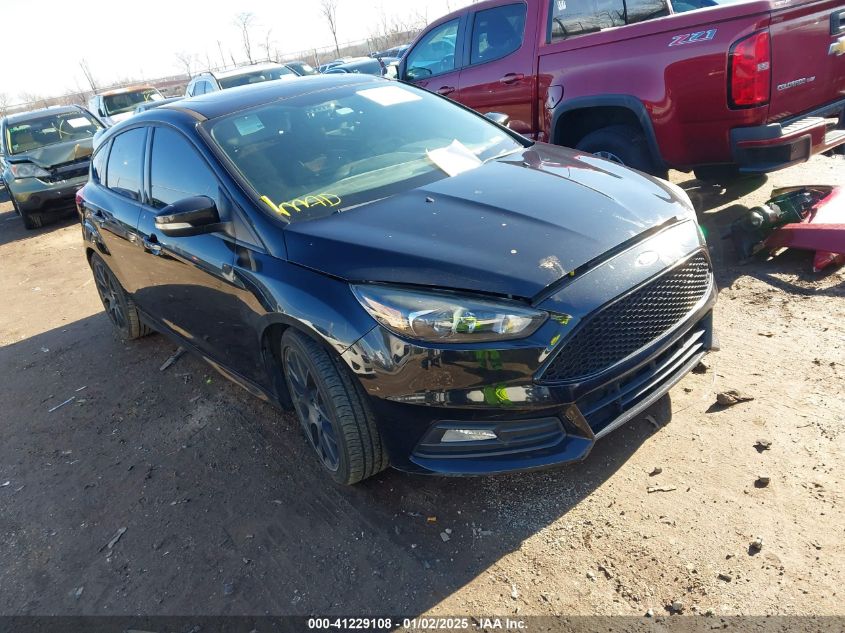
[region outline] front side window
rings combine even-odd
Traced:
[[[453,71],[457,67],[455,58],[457,37],[460,20],[455,19],[431,30],[408,55],[406,66],[406,75],[409,80],[413,81]]]
[[[519,150],[525,145],[482,117],[423,90],[386,82],[341,87],[275,102],[206,122],[203,127],[252,189],[266,213],[293,222],[321,217],[418,187],[481,165],[485,161]]]
[[[116,193],[135,200],[140,200],[142,177],[142,168],[144,153],[144,146],[146,139],[146,128],[135,128],[119,135],[114,138],[108,160],[107,173],[107,187]]]
[[[216,177],[197,152],[181,134],[168,128],[158,127],[154,129],[150,169],[151,205],[158,209],[191,197],[204,195],[218,201],[218,185]]]
[[[291,70],[282,66],[266,69],[248,72],[231,77],[221,78],[219,82],[221,89],[225,89],[280,79],[284,76],[289,75],[296,75]]]
[[[18,154],[35,150],[58,143],[82,141],[93,137],[95,133],[104,128],[99,122],[87,113],[79,110],[40,116],[34,118],[7,124],[5,143],[9,150],[9,154]]]
[[[112,116],[129,112],[133,112],[138,105],[143,103],[164,99],[160,92],[155,89],[145,89],[112,95],[103,96],[103,108],[107,116]]]
[[[521,3],[497,7],[476,13],[474,18],[470,62],[474,64],[502,58],[519,49],[523,44],[526,13],[526,5]]]

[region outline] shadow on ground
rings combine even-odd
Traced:
[[[224,380],[204,363],[187,355],[164,373],[158,370],[175,346],[159,335],[128,344],[115,339],[105,315],[99,314],[0,349],[3,442],[0,446],[0,478],[11,483],[2,490],[0,565],[0,612],[8,614],[140,613],[155,614],[285,614],[386,612],[417,614],[436,605],[582,501],[618,469],[655,430],[647,421],[636,420],[598,444],[586,463],[532,474],[472,479],[449,479],[405,475],[390,470],[354,488],[336,488],[320,471],[293,417],[255,398]],[[666,423],[671,419],[664,400],[649,413]]]
[[[45,218],[45,224],[42,228],[31,230],[25,229],[22,221],[12,207],[5,190],[0,189],[0,246],[14,242],[29,239],[36,236],[63,228],[79,222],[77,215],[72,212],[65,213],[61,215],[55,215]]]

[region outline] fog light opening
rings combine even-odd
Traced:
[[[494,431],[478,429],[450,429],[445,431],[441,439],[441,443],[467,442],[474,441],[494,440],[498,439],[497,435]]]

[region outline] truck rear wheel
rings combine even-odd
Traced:
[[[592,153],[600,157],[652,175],[665,178],[667,174],[666,170],[658,166],[651,152],[644,133],[640,129],[627,125],[619,124],[605,127],[589,133],[576,144],[577,149]]]

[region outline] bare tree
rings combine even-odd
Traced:
[[[262,47],[264,50],[266,59],[269,60],[271,59],[271,50],[272,46],[271,43],[271,39],[272,29],[268,29],[265,34],[264,43],[263,41]]]
[[[235,24],[240,31],[245,54],[250,64],[254,63],[252,54],[251,30],[255,20],[255,14],[248,12],[243,12],[236,15],[235,20]]]
[[[0,92],[0,116],[5,116],[8,108],[10,99],[8,95],[4,92]]]
[[[87,81],[89,84],[92,92],[97,92],[98,88],[95,80],[89,66],[87,61],[84,58],[80,60],[79,64]]]
[[[337,10],[338,0],[321,0],[320,9],[321,13],[326,20],[334,40],[337,57],[340,57],[340,53],[337,35],[337,20],[336,16]]]
[[[195,59],[195,56],[192,54],[184,52],[176,52],[175,56],[180,65],[184,68],[185,72],[188,77],[191,77],[193,73],[192,72]]]
[[[216,42],[221,58],[222,64],[221,68],[226,66],[226,61],[222,46],[222,42],[218,39]]]

